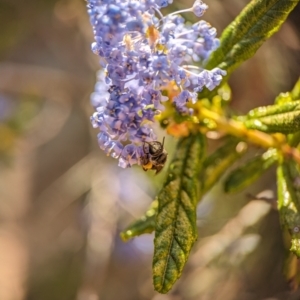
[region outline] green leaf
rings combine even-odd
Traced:
[[[284,93],[280,93],[275,99],[274,103],[280,105],[290,102],[294,101],[293,100],[293,99],[290,92],[282,92]]]
[[[294,133],[300,131],[300,109],[295,111],[289,112],[276,114],[264,117],[253,119],[245,120],[244,125],[249,129],[254,129],[265,132],[270,133],[277,133],[277,132],[285,134]]]
[[[300,101],[293,101],[295,102],[291,102],[283,103],[279,105],[270,105],[266,106],[258,107],[248,112],[247,117],[249,119],[255,119],[263,117],[275,115],[284,113],[289,112],[300,111]]]
[[[229,138],[225,144],[220,147],[214,152],[209,156],[205,158],[203,165],[203,170],[200,176],[201,183],[201,194],[203,195],[211,189],[218,181],[221,177],[235,161],[236,161],[245,153],[247,149],[247,145],[245,143],[235,139]]]
[[[168,175],[163,187],[158,196],[159,207],[156,222],[156,230],[154,244],[155,245],[153,263],[153,279],[155,290],[161,293],[167,293],[171,288],[175,282],[181,275],[184,266],[188,258],[191,249],[197,237],[196,216],[196,206],[198,198],[199,189],[198,184],[198,178],[205,151],[205,137],[201,134],[195,134],[180,140],[174,157],[169,167]]]
[[[291,134],[287,136],[288,138],[288,144],[292,147],[297,147],[299,145],[300,141],[300,131],[297,132],[293,134]]]
[[[250,129],[255,129],[266,132],[272,133],[279,132],[287,134],[296,132],[300,132],[300,100],[299,102],[300,94],[300,79],[299,79],[291,92],[280,93],[275,100],[275,105],[264,106],[256,108],[250,111],[246,116],[242,116],[238,118],[240,121],[245,122],[246,127]],[[293,146],[297,146],[298,136],[291,135],[288,137],[289,141]]]
[[[154,200],[151,205],[150,207],[142,217],[129,225],[126,229],[121,232],[120,235],[123,241],[127,241],[136,236],[138,236],[147,233],[152,233],[155,229],[155,219],[158,207],[158,201]]]
[[[223,78],[222,83],[226,82],[231,73],[244,61],[252,57],[262,44],[278,30],[291,11],[297,4],[300,0],[254,0],[250,2],[236,18],[223,32],[220,39],[220,45],[210,56],[205,66],[208,70],[217,67],[227,71],[227,75]],[[208,97],[216,91],[209,92],[206,88],[200,95],[199,99]]]
[[[287,93],[292,100],[293,101],[299,100],[300,98],[300,78],[299,78],[292,90],[291,92]],[[300,141],[300,132],[296,132],[298,133],[288,135],[288,141],[291,147],[296,147],[299,145]]]
[[[300,100],[300,78],[299,78],[290,94],[291,94],[292,99],[295,100]]]
[[[267,170],[278,160],[277,153],[277,149],[271,149],[260,155],[259,155],[246,162],[245,164],[234,170],[230,173],[225,181],[224,188],[225,192],[230,193],[238,192],[251,184],[256,180]]]
[[[297,192],[297,188],[299,191],[299,184],[295,181],[296,179],[295,174],[299,179],[299,172],[296,166],[294,161],[290,161],[288,162],[284,162],[279,165],[277,169],[277,175],[278,197],[278,207],[280,218],[281,223],[283,227],[288,229],[291,235],[291,246],[290,250],[298,257],[300,257],[300,209],[299,192]]]
[[[265,40],[267,39],[280,29],[280,27],[291,11],[297,4],[300,0],[256,0],[250,2],[237,17],[224,31],[221,37],[219,48],[214,51],[210,57],[206,65],[207,68],[213,68],[217,66],[225,66],[225,68],[229,73],[234,69],[242,62],[252,57]]]
[[[287,92],[281,93],[276,97],[274,103],[277,104],[284,104],[288,102],[297,101],[299,101],[300,99],[300,79],[298,79],[298,80],[293,88],[294,89],[290,92]]]
[[[280,104],[265,106],[256,108],[250,111],[249,112],[244,120],[245,126],[250,129],[255,129],[266,132],[271,133],[280,132],[286,134],[296,132],[300,130],[300,101],[284,102],[281,100]]]
[[[298,103],[300,103],[300,79],[298,79],[298,80],[293,88],[291,92],[280,93],[276,98],[275,100],[275,104],[283,106],[290,105],[291,102],[294,101]],[[288,139],[289,145],[293,147],[297,147],[300,141],[300,132],[296,132],[295,134],[290,134],[288,135]]]

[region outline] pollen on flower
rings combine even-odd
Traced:
[[[155,46],[160,36],[159,32],[155,27],[154,25],[150,25],[146,31],[146,38],[147,36],[149,40],[149,44],[151,48],[152,47]]]
[[[185,10],[164,16],[161,12],[161,8],[169,5],[173,0],[87,0],[87,7],[93,29],[95,41],[92,45],[92,51],[99,56],[102,69],[99,73],[95,90],[91,97],[91,102],[95,109],[95,113],[91,116],[91,121],[94,128],[99,128],[98,140],[99,146],[105,153],[119,160],[119,166],[123,168],[130,167],[134,164],[141,164],[141,158],[144,154],[142,145],[146,142],[151,142],[157,139],[152,127],[157,116],[164,111],[165,106],[172,106],[178,113],[191,115],[194,111],[186,105],[197,101],[197,93],[205,87],[211,90],[218,86],[226,72],[218,68],[208,71],[199,66],[219,44],[216,34],[216,30],[208,23],[202,20],[192,25],[186,24],[180,14],[182,12],[190,12],[200,17],[207,10],[207,5],[200,0],[196,0],[193,6]],[[185,126],[179,126],[175,131],[186,132]],[[198,66],[194,65],[196,61]]]
[[[130,51],[133,50],[133,44],[131,36],[129,34],[125,34],[124,39],[123,37],[124,46],[125,44],[126,51]]]

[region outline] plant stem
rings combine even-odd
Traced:
[[[198,107],[199,111],[199,117],[202,119],[207,118],[215,122],[216,125],[219,130],[226,133],[240,138],[254,144],[261,146],[265,148],[275,148],[282,152],[284,156],[291,157],[300,165],[300,152],[296,149],[287,144],[285,138],[279,138],[274,135],[271,135],[257,130],[247,129],[243,123],[236,121],[232,119],[227,119],[224,117],[203,107]]]

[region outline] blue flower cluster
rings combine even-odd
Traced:
[[[104,71],[100,71],[95,91],[90,98],[96,111],[91,118],[93,126],[100,129],[98,139],[100,147],[106,154],[119,159],[119,166],[125,168],[135,164],[140,164],[140,159],[143,154],[143,143],[157,140],[152,128],[155,115],[159,114],[164,108],[161,102],[169,100],[160,92],[171,83],[177,86],[180,92],[172,101],[179,113],[190,113],[185,104],[190,101],[194,103],[197,98],[197,93],[205,87],[211,90],[218,86],[226,72],[218,68],[209,71],[190,64],[196,61],[200,62],[206,59],[212,51],[217,47],[219,42],[216,38],[216,29],[206,22],[202,20],[192,25],[186,25],[183,18],[178,14],[184,12],[192,12],[200,18],[208,7],[200,0],[196,0],[191,8],[163,16],[160,9],[170,4],[173,0],[87,0],[87,7],[94,33],[95,41],[92,45],[93,52],[100,56],[100,62]]]

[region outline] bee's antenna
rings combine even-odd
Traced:
[[[164,147],[165,136],[164,138],[163,136],[162,147]]]

